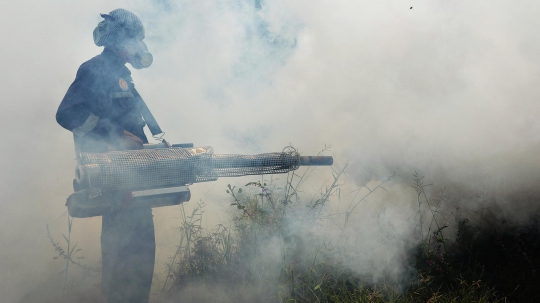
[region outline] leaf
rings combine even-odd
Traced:
[[[316,286],[315,286],[314,290],[315,290],[319,289],[322,284],[323,283],[319,284]]]

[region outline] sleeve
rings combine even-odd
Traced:
[[[90,96],[91,92],[90,92],[93,82],[89,68],[84,64],[78,69],[75,81],[71,84],[58,109],[56,115],[56,119],[59,124],[66,129],[72,131],[85,124],[85,123],[90,117],[91,112],[86,101]],[[87,124],[84,128],[89,128]]]
[[[75,81],[71,84],[58,109],[56,115],[56,119],[59,124],[66,129],[71,131],[77,136],[81,137],[90,133],[94,136],[100,137],[106,140],[113,133],[120,133],[124,130],[110,121],[105,115],[96,109],[99,102],[99,96],[96,85],[96,76],[87,62],[79,68]]]

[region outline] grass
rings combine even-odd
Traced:
[[[81,277],[84,278],[88,276],[93,276],[101,273],[101,268],[98,266],[92,266],[83,263],[84,257],[76,255],[83,249],[77,247],[77,242],[73,246],[71,238],[74,218],[67,215],[67,226],[68,228],[67,237],[63,232],[62,235],[65,241],[66,249],[64,249],[60,243],[55,241],[52,236],[48,224],[46,228],[49,241],[55,250],[56,254],[53,258],[55,260],[63,260],[64,264],[64,269],[59,273],[64,276],[63,283],[64,291],[68,290],[73,287],[76,282],[76,279],[70,279],[69,273],[70,271],[70,267],[74,266],[79,270],[77,274]]]
[[[350,254],[363,254],[363,250],[353,251],[345,249],[343,243],[349,242],[350,230],[355,228],[354,218],[376,193],[384,192],[394,179],[395,174],[368,188],[354,190],[351,201],[343,202],[345,167],[340,170],[332,170],[332,178],[312,196],[302,192],[302,186],[313,172],[311,168],[300,174],[290,173],[281,188],[276,182],[260,180],[247,183],[244,187],[227,186],[226,191],[230,199],[229,219],[211,229],[204,229],[202,222],[206,204],[201,200],[189,214],[181,204],[182,215],[178,231],[180,236],[176,251],[170,258],[160,286],[154,289],[153,302],[379,302],[540,302],[540,245],[540,227],[536,219],[523,224],[514,224],[494,215],[488,220],[464,216],[457,207],[453,206],[444,189],[434,190],[432,185],[424,183],[424,177],[416,172],[411,175],[409,187],[416,193],[417,211],[407,224],[415,228],[408,241],[415,243],[396,266],[410,266],[412,275],[383,275],[384,279],[374,279],[369,273],[356,270],[350,266]],[[65,262],[64,272],[67,285],[69,265],[74,265],[84,271],[97,271],[73,259],[77,251],[70,238],[72,222],[68,219],[68,235],[64,237],[68,248],[66,252],[48,235],[57,253]],[[322,235],[325,226],[331,226],[337,233]],[[382,244],[389,239],[376,239]]]
[[[333,172],[333,179],[307,202],[302,202],[299,186],[310,172],[302,175],[290,174],[285,187],[280,189],[274,184],[261,181],[247,183],[242,189],[229,185],[226,191],[231,199],[231,225],[220,224],[210,231],[200,226],[204,205],[200,204],[191,215],[186,216],[180,230],[183,240],[169,268],[170,284],[162,289],[160,299],[169,302],[180,302],[193,286],[205,285],[209,289],[227,288],[227,296],[219,298],[224,302],[242,301],[248,291],[261,302],[539,302],[539,279],[537,275],[540,258],[538,247],[540,236],[536,220],[525,226],[512,226],[504,220],[494,225],[472,225],[468,219],[456,217],[451,207],[447,207],[444,188],[436,196],[426,191],[429,186],[418,173],[413,173],[411,186],[417,192],[418,210],[416,217],[417,233],[414,238],[418,240],[414,250],[409,253],[409,262],[417,274],[404,280],[390,279],[374,283],[372,279],[347,267],[347,256],[334,241],[325,241],[312,233],[311,226],[322,224],[329,216],[322,211],[329,200],[339,198],[341,191],[340,179],[345,169]],[[393,179],[394,174],[366,193],[364,197],[356,197],[342,210],[333,214],[344,217],[339,228],[344,231],[357,205],[375,192],[386,190],[385,185]],[[300,228],[293,222],[301,222]]]

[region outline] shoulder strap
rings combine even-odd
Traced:
[[[134,89],[133,90],[136,101],[138,104],[140,111],[140,112],[148,127],[153,136],[163,133],[159,125],[146,104],[138,92]]]

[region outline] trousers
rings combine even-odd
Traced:
[[[155,256],[155,239],[153,217],[151,208],[137,208],[117,211],[104,215],[102,219],[101,247],[102,251],[102,292],[108,295],[108,303],[147,303],[149,300],[154,268]]]

